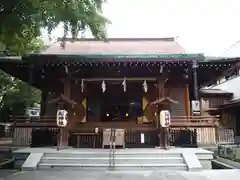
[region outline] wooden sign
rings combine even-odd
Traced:
[[[192,110],[193,114],[201,112],[200,111],[200,101],[196,100],[192,100],[191,105],[192,103]]]

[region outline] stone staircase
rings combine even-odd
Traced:
[[[187,171],[188,168],[181,153],[176,152],[172,153],[163,153],[158,151],[152,152],[154,151],[148,152],[146,148],[146,150],[141,150],[136,149],[132,150],[123,151],[119,150],[116,150],[115,155],[115,170],[147,170],[170,171]],[[39,162],[36,168],[40,170],[43,169],[71,169],[94,170],[109,170],[109,150],[105,151],[101,150],[92,150],[88,151],[75,153],[44,153]]]

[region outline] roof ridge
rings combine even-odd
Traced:
[[[42,52],[44,54],[54,54],[52,53],[71,54],[107,54],[129,55],[152,54],[186,54],[187,52],[176,39],[176,37],[167,37],[163,38],[109,38],[107,43],[103,43],[105,42],[92,38],[76,39],[74,42],[72,38],[65,38],[66,47],[62,49],[62,38],[59,38],[57,42],[51,43],[49,48]]]
[[[109,38],[105,41],[174,41],[178,38],[176,37],[161,37],[155,38],[148,37],[144,38]],[[103,41],[105,40],[100,40],[93,38],[79,38],[75,39],[71,38],[65,38],[65,41]],[[64,39],[62,38],[57,38],[57,42],[61,41]]]

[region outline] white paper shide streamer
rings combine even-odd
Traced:
[[[84,90],[84,80],[82,78],[81,83],[81,92],[85,91]]]
[[[69,73],[68,66],[65,65],[64,67],[65,69],[65,73],[68,74]]]
[[[146,79],[143,84],[143,88],[144,92],[147,92],[148,91],[148,87]]]
[[[124,92],[126,92],[126,79],[125,77],[122,83]]]
[[[103,94],[106,90],[106,85],[104,80],[103,80],[101,85],[102,89]]]

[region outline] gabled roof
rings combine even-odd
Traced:
[[[49,101],[47,102],[50,104],[55,103],[64,102],[70,105],[74,105],[78,104],[74,101],[68,98],[62,94],[60,96],[56,98]]]
[[[137,55],[152,54],[150,55],[159,54],[185,54],[186,50],[177,42],[176,43],[175,38],[172,37],[168,38],[109,38],[106,42],[93,39],[80,39],[73,41],[70,39],[66,39],[65,43],[66,43],[64,47],[61,46],[61,39],[55,43],[51,44],[46,50],[41,53],[43,54],[79,54],[83,55],[87,54],[98,55],[117,55],[115,54],[122,55]]]
[[[150,104],[152,104],[152,105],[167,104],[178,104],[179,102],[172,99],[173,98],[167,97],[163,97],[159,99],[158,99]]]

